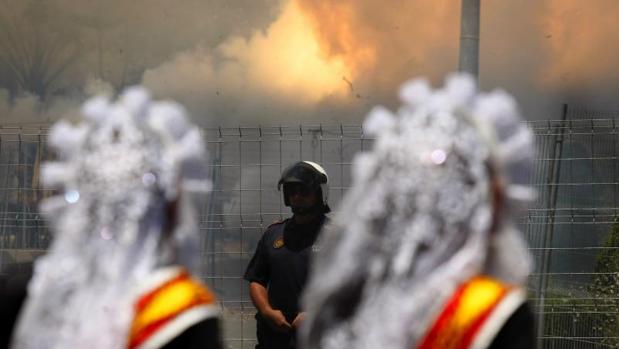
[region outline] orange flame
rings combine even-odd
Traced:
[[[398,84],[414,75],[442,76],[445,72],[455,70],[459,23],[458,19],[459,7],[448,0],[425,0],[384,2],[373,0],[344,1],[340,0],[292,0],[297,2],[313,23],[315,30],[319,36],[322,49],[331,57],[341,57],[354,75],[350,78],[363,80],[368,90],[390,90]]]
[[[265,33],[256,32],[249,41],[239,38],[227,42],[220,49],[224,55],[240,61],[247,71],[247,77],[256,87],[269,90],[284,95],[293,94],[310,103],[316,102],[328,96],[340,96],[347,93],[347,87],[341,77],[350,75],[350,70],[342,58],[335,56],[328,56],[323,53],[311,24],[294,1],[289,1],[283,8],[282,12],[278,19],[272,23]]]

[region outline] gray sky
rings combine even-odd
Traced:
[[[124,86],[141,83],[152,89],[157,97],[175,99],[186,105],[195,120],[203,125],[317,122],[359,122],[373,105],[380,104],[395,108],[397,87],[409,78],[422,75],[439,84],[446,74],[456,69],[459,37],[459,1],[447,0],[390,1],[366,0],[349,1],[335,0],[205,0],[131,0],[50,0],[46,1],[0,0],[0,88],[0,124],[43,122],[72,114],[86,95],[102,91],[114,91]],[[615,97],[619,81],[619,70],[615,64],[619,57],[619,2],[612,0],[505,0],[482,2],[480,68],[481,87],[485,89],[501,87],[515,95],[527,119],[559,118],[562,101],[597,109],[619,109],[619,99]],[[45,104],[26,94],[35,84],[24,77],[34,70],[42,81],[52,80],[45,90]],[[45,62],[46,74],[34,68],[36,62]],[[16,82],[15,71],[31,84]]]

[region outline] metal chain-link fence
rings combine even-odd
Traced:
[[[539,348],[619,348],[619,223],[617,219],[619,194],[618,140],[617,127],[619,112],[595,112],[565,108],[562,120],[530,123],[536,135],[538,150],[535,183],[539,193],[539,200],[523,220],[528,241],[536,263],[536,269],[530,280],[531,301],[536,307],[538,318]]]
[[[600,114],[566,109],[563,120],[529,123],[535,134],[538,146],[534,183],[540,194],[535,206],[520,220],[536,263],[536,269],[529,282],[530,300],[538,315],[539,345],[544,348],[607,348],[619,345],[619,226],[617,222],[618,204],[617,125],[619,114]],[[249,299],[247,283],[241,279],[244,270],[264,229],[272,222],[290,215],[276,187],[282,168],[297,160],[313,160],[324,166],[330,178],[329,204],[336,208],[350,183],[350,165],[355,154],[371,146],[372,140],[364,135],[359,125],[302,125],[298,126],[217,128],[204,130],[208,144],[214,189],[201,214],[201,244],[204,281],[217,293],[224,320],[224,340],[227,348],[253,348],[255,341],[255,311]],[[47,128],[0,128],[0,273],[20,272],[16,268],[43,253],[50,241],[50,235],[37,210],[38,200],[52,194],[39,186],[39,170],[41,162],[52,157],[45,146]]]

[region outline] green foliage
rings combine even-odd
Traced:
[[[593,279],[593,283],[590,289],[591,294],[596,298],[596,305],[600,312],[599,316],[598,325],[602,333],[606,337],[616,337],[619,333],[619,227],[619,220],[616,219],[603,245],[604,248],[598,254],[594,271],[596,274]],[[609,345],[619,346],[619,339],[610,339]]]
[[[573,343],[573,337],[583,337],[592,338],[592,342],[603,347],[619,347],[619,339],[616,338],[619,334],[619,219],[612,226],[597,256],[594,270],[594,274],[590,284],[586,289],[588,295],[581,295],[575,298],[572,294],[555,290],[547,294],[544,309],[544,336],[553,338],[544,341],[544,348],[559,347],[571,347]]]

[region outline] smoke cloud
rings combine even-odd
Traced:
[[[161,96],[169,96],[189,106],[193,115],[202,115],[208,120],[220,120],[223,116],[229,121],[241,122],[250,120],[298,122],[316,114],[314,119],[327,120],[318,110],[334,103],[345,103],[346,96],[350,94],[346,79],[351,73],[345,62],[337,56],[328,56],[323,53],[308,18],[303,14],[296,2],[288,2],[282,7],[280,16],[263,31],[255,31],[246,38],[239,36],[231,37],[212,50],[199,47],[180,54],[160,66],[145,72],[143,83]]]
[[[391,1],[289,0],[187,0],[180,5],[167,0],[103,1],[50,0],[44,3],[2,0],[0,14],[0,123],[44,123],[70,113],[90,94],[100,91],[116,91],[138,82],[150,87],[158,98],[173,98],[186,105],[196,121],[201,125],[360,121],[374,104],[396,107],[395,93],[399,85],[411,77],[423,75],[438,85],[447,73],[457,69],[459,37],[459,2],[444,0]],[[561,102],[575,103],[598,109],[619,109],[619,103],[613,95],[619,84],[619,71],[613,63],[619,58],[619,3],[613,0],[555,0],[527,1],[482,2],[480,56],[480,82],[483,89],[502,87],[517,97],[527,119],[558,118]],[[38,52],[48,52],[44,60]]]
[[[561,103],[580,103],[592,108],[619,108],[614,92],[619,86],[619,69],[613,64],[619,54],[619,24],[615,19],[619,12],[619,3],[611,0],[598,0],[587,2],[572,0],[481,2],[480,83],[483,89],[503,88],[515,95],[528,119],[541,119],[558,118]],[[357,84],[386,103],[394,103],[384,93],[391,94],[400,83],[413,76],[425,75],[437,85],[447,72],[457,69],[459,34],[459,2],[422,0],[390,2],[388,7],[382,2],[373,0],[347,1],[328,0],[319,2],[298,0],[313,19],[325,52],[341,57],[357,71]]]

